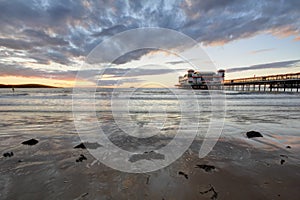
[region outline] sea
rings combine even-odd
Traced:
[[[0,89],[0,111],[1,115],[0,126],[0,137],[7,137],[21,135],[29,138],[48,137],[63,137],[69,135],[81,137],[82,133],[82,127],[90,127],[92,121],[99,123],[97,128],[90,128],[89,132],[101,129],[103,133],[111,137],[123,135],[129,135],[129,137],[142,139],[157,137],[173,137],[177,134],[188,134],[200,138],[208,137],[247,140],[246,133],[250,131],[259,131],[264,137],[264,141],[256,140],[251,141],[253,145],[267,149],[291,147],[295,149],[300,149],[300,93],[259,93],[228,91],[212,92],[196,90],[188,90],[172,88],[98,88],[93,90],[81,88],[77,90],[72,88],[16,88],[14,93],[11,89]]]

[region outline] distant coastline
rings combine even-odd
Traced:
[[[34,84],[20,84],[16,85],[6,84],[0,84],[0,88],[58,88],[60,87],[48,86],[50,85]]]

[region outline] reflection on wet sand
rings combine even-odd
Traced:
[[[297,199],[299,195],[298,187],[300,179],[298,173],[300,161],[299,149],[278,148],[272,147],[272,151],[254,145],[252,139],[236,140],[221,139],[210,154],[202,159],[198,159],[198,151],[202,141],[197,139],[186,153],[179,159],[169,166],[154,172],[143,174],[133,174],[116,171],[98,162],[91,156],[86,148],[74,148],[79,142],[77,136],[51,138],[39,137],[39,143],[33,146],[17,145],[9,150],[15,154],[11,157],[2,157],[0,161],[1,165],[1,178],[0,183],[1,199],[34,199],[38,197],[42,199],[171,199],[272,199],[280,198],[287,199]],[[8,148],[13,144],[19,144],[24,141],[24,137],[15,137],[13,141],[8,137],[2,137],[1,149]],[[153,151],[140,154],[137,159],[160,159],[164,159]],[[81,157],[85,158],[78,162]]]

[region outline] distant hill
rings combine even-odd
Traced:
[[[0,88],[59,88],[57,87],[47,85],[37,84],[26,84],[12,85],[0,84]]]

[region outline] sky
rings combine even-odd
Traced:
[[[154,85],[162,87],[172,87],[177,83],[178,77],[200,60],[201,66],[193,66],[201,71],[215,71],[219,69],[226,69],[226,79],[277,74],[300,72],[300,0],[241,0],[200,0],[196,1],[186,0],[145,1],[141,0],[131,1],[101,0],[97,1],[53,0],[0,0],[0,84],[12,84],[35,83],[66,87],[72,87],[76,81],[86,85],[93,84],[110,87],[119,86]],[[131,37],[140,41],[141,46],[145,40],[165,45],[167,49],[140,49],[130,52],[126,52],[111,63],[88,63],[87,58],[96,47],[109,39],[126,31],[149,27],[169,29],[185,35],[196,42],[198,50],[193,47],[181,44],[168,34],[158,35],[154,37]],[[100,57],[107,54],[113,54],[108,45],[105,50],[98,53]],[[195,52],[186,61],[179,52]],[[76,78],[77,74],[82,71],[90,77]]]

